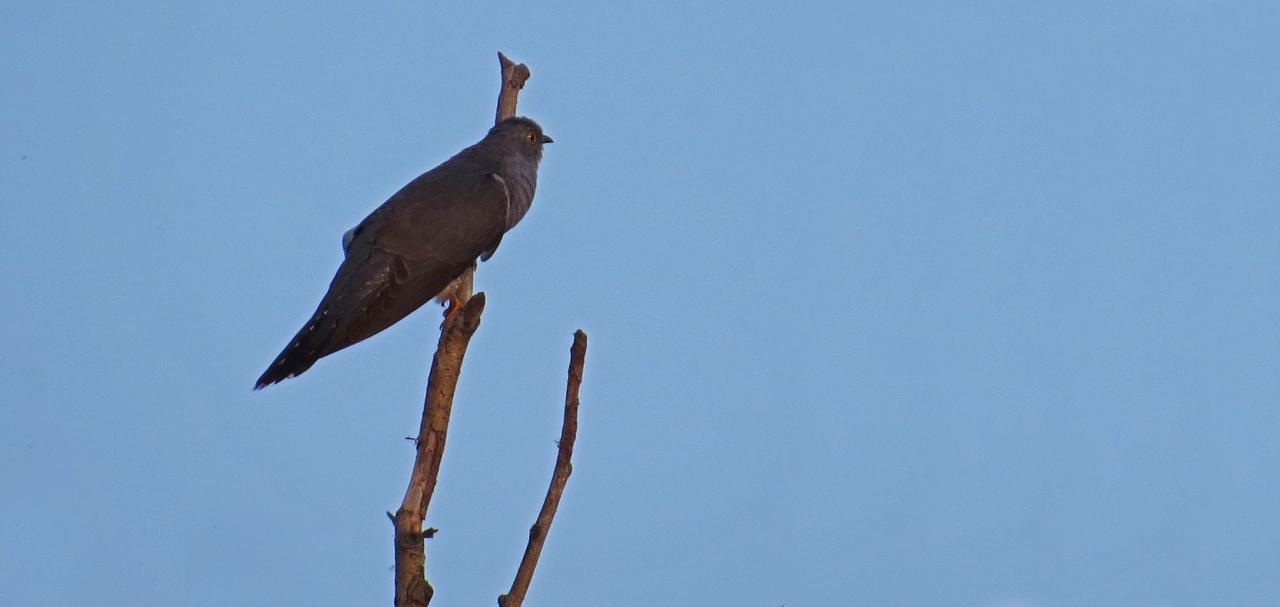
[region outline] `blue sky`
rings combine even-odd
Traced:
[[[0,235],[9,253],[0,257],[0,386],[0,605],[390,605],[390,527],[383,514],[401,501],[439,309],[429,308],[279,386],[252,393],[252,382],[313,309],[340,259],[340,235],[407,181],[482,136],[493,117],[499,48],[533,68],[519,108],[552,134],[533,210],[477,276],[490,302],[467,359],[431,523],[428,569],[440,605],[491,604],[509,584],[552,466],[572,330],[591,334],[576,468],[530,593],[530,605],[862,605],[1003,607],[1269,605],[1280,592],[1280,446],[1280,204],[1280,6],[1270,2],[1132,2],[590,3],[336,4],[7,2],[0,10]]]

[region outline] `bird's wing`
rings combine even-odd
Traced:
[[[438,178],[428,173],[405,187],[356,231],[348,250],[348,255],[325,299],[338,317],[334,338],[327,348],[330,353],[369,337],[396,322],[431,299],[466,269],[479,255],[495,246],[504,231],[509,197],[501,178],[491,173]]]
[[[509,205],[507,190],[500,176],[493,173],[438,175],[439,168],[412,181],[344,237],[346,255],[318,309],[258,381],[259,387],[302,373],[319,358],[363,340],[390,326],[430,300],[473,264],[477,256],[496,247],[505,229]]]
[[[358,229],[356,237],[367,236],[367,242],[384,251],[411,259],[429,258],[448,263],[469,262],[498,243],[507,228],[507,218],[510,211],[509,195],[504,179],[495,172],[438,176],[432,171],[411,182],[369,218],[367,232]]]

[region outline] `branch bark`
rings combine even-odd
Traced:
[[[579,402],[579,391],[583,376],[587,343],[587,336],[581,329],[575,332],[570,356],[562,431],[558,446],[558,453],[551,481],[538,517],[530,529],[528,542],[510,591],[498,598],[499,607],[521,607],[534,573],[544,544],[572,469],[572,455],[576,439]]]
[[[432,598],[434,590],[425,577],[425,536],[422,526],[436,486],[442,460],[454,395],[464,356],[470,340],[479,325],[485,302],[484,293],[476,293],[443,328],[429,375],[423,415],[417,440],[417,452],[409,484],[399,510],[392,518],[395,528],[395,606],[400,607],[426,607]]]

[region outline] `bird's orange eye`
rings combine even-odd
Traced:
[[[531,132],[528,135],[528,140],[532,143],[536,142],[537,141],[537,137],[535,133]]]

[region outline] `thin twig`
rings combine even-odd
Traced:
[[[552,479],[537,519],[530,529],[528,542],[509,593],[500,596],[498,600],[499,607],[521,607],[534,573],[541,552],[572,469],[571,460],[577,432],[577,417],[579,405],[579,391],[583,376],[587,343],[587,336],[581,329],[574,334],[569,366],[562,431],[558,447],[558,453]]]
[[[395,607],[427,607],[434,591],[425,578],[425,551],[423,523],[435,489],[442,459],[454,395],[464,356],[470,340],[479,325],[485,302],[484,293],[476,293],[443,328],[430,371],[415,459],[410,481],[400,508],[393,517],[395,528]]]

